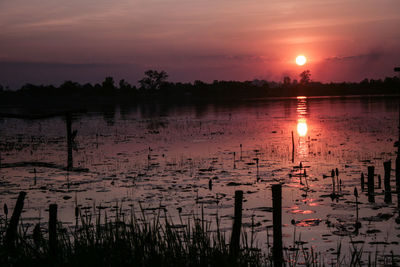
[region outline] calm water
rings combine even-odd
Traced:
[[[74,114],[71,129],[77,131],[73,156],[74,167],[87,168],[88,172],[67,172],[61,169],[26,166],[1,168],[0,173],[0,202],[13,207],[19,191],[24,190],[28,193],[22,220],[26,223],[47,222],[47,206],[52,203],[59,204],[59,219],[67,225],[74,221],[75,204],[93,210],[93,206],[100,207],[96,212],[115,214],[110,210],[118,203],[126,214],[139,209],[139,201],[148,214],[155,214],[160,205],[164,206],[175,223],[180,224],[178,217],[179,211],[184,223],[195,214],[200,214],[202,209],[214,228],[216,213],[222,220],[221,227],[229,233],[232,225],[234,190],[244,190],[243,216],[244,228],[249,233],[252,219],[254,220],[258,246],[268,249],[267,239],[272,242],[272,229],[266,230],[272,223],[271,184],[283,183],[283,220],[284,246],[292,247],[294,240],[306,242],[304,246],[313,247],[328,259],[337,257],[333,254],[340,242],[346,251],[351,240],[364,247],[364,253],[379,251],[384,254],[400,254],[400,228],[395,222],[398,198],[393,194],[392,204],[384,204],[383,161],[392,160],[391,184],[395,191],[394,165],[396,154],[394,144],[398,137],[398,103],[396,98],[300,98],[294,99],[266,100],[235,106],[212,106],[169,108],[165,107],[118,109],[100,113]],[[28,161],[52,163],[65,167],[67,163],[66,123],[63,117],[41,120],[25,120],[4,118],[0,120],[1,161],[4,167],[9,163]],[[361,192],[360,179],[362,171],[367,179],[367,166],[375,166],[375,203],[369,203],[365,193]],[[341,196],[333,201],[329,196],[332,192],[331,170],[338,168],[341,187],[335,189]],[[353,193],[354,187],[358,188],[361,227],[357,233],[354,228],[356,207]],[[301,162],[306,168],[307,178],[300,179],[298,166]],[[292,164],[292,131],[295,145],[294,160]],[[382,176],[382,187],[378,189],[378,175]],[[210,178],[213,186],[209,188]]]

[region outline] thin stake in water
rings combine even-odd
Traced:
[[[384,162],[384,184],[385,190],[384,188],[385,194],[385,203],[391,203],[392,201],[391,190],[390,179],[391,165],[391,161],[386,161],[388,162]]]
[[[254,159],[256,160],[256,178],[258,182],[259,180],[259,159],[258,158]]]
[[[359,221],[359,213],[358,202],[359,204],[358,199],[358,191],[356,187],[354,189],[354,193],[356,205],[356,214],[355,231],[354,231],[357,235],[358,233],[358,231],[361,227],[361,223]]]
[[[36,186],[37,182],[37,175],[36,168],[34,168],[34,186]]]
[[[243,191],[239,190],[235,191],[235,203],[234,218],[234,222],[232,230],[231,240],[230,247],[230,252],[231,256],[235,261],[240,249],[240,233],[242,225],[242,207],[243,195]]]
[[[374,166],[369,166],[368,169],[368,201],[372,203],[376,202],[375,201],[374,188]]]
[[[339,171],[337,167],[335,170],[336,179],[338,190],[337,191],[339,195],[340,189],[339,174]]]
[[[233,164],[233,169],[236,169],[236,158],[235,160],[236,156],[236,152],[233,152],[233,160],[234,166]]]
[[[73,144],[72,126],[72,118],[71,113],[67,113],[66,116],[66,120],[67,138],[67,151],[68,155],[67,164],[67,170],[70,171],[73,169],[73,159],[72,150]]]

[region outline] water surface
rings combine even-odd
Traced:
[[[243,216],[244,228],[249,233],[252,223],[257,234],[256,244],[267,251],[272,242],[271,184],[283,183],[283,219],[284,247],[294,247],[294,241],[304,241],[306,246],[322,253],[326,259],[335,258],[335,252],[340,242],[346,250],[352,240],[362,245],[365,253],[379,251],[383,254],[400,254],[399,242],[400,229],[395,222],[397,197],[393,192],[392,203],[385,203],[383,191],[383,162],[391,160],[393,170],[396,155],[394,143],[398,136],[398,103],[396,98],[379,97],[317,98],[299,98],[256,101],[238,105],[206,105],[177,107],[157,106],[125,107],[81,114],[73,114],[72,129],[77,131],[73,152],[73,166],[89,170],[85,172],[68,172],[61,168],[34,167],[28,166],[3,168],[9,163],[26,162],[44,162],[67,167],[66,119],[61,116],[42,120],[27,120],[4,118],[0,119],[1,162],[3,167],[0,171],[0,202],[13,207],[19,191],[24,190],[28,192],[23,217],[25,223],[47,222],[47,206],[52,202],[59,205],[59,220],[67,225],[75,222],[74,207],[78,205],[91,211],[113,214],[113,207],[119,205],[127,216],[133,210],[139,210],[139,202],[149,215],[157,213],[160,205],[166,209],[174,222],[180,224],[179,214],[184,223],[203,211],[215,230],[215,216],[221,217],[221,228],[229,234],[232,224],[234,190],[244,190]],[[359,185],[362,172],[367,180],[367,166],[375,166],[375,203],[370,203]],[[359,193],[359,220],[363,226],[357,231],[354,227],[356,216],[355,198],[353,192],[356,186]],[[331,200],[333,190],[331,170],[337,168],[340,176],[335,179],[335,192],[339,197]],[[390,180],[395,191],[394,169]],[[378,175],[382,176],[382,186],[378,189]],[[292,132],[294,143],[294,154],[292,148]]]

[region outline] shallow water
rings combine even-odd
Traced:
[[[117,202],[128,215],[131,209],[139,210],[139,201],[148,214],[155,214],[160,204],[165,207],[174,222],[180,225],[178,209],[184,222],[202,211],[215,229],[215,215],[221,217],[221,228],[229,233],[232,225],[234,190],[244,190],[243,217],[244,229],[249,233],[253,217],[257,244],[266,251],[272,243],[272,201],[271,184],[283,183],[283,241],[285,247],[293,247],[294,240],[307,242],[303,245],[322,253],[325,259],[336,258],[335,252],[340,242],[346,251],[352,241],[362,246],[365,253],[379,251],[381,255],[393,253],[399,255],[400,228],[394,221],[397,216],[397,196],[392,193],[392,203],[384,203],[384,177],[383,162],[392,160],[391,185],[395,191],[394,165],[396,156],[394,144],[398,137],[398,99],[386,97],[312,98],[299,97],[293,99],[263,100],[237,105],[167,107],[163,106],[126,108],[73,115],[72,129],[77,131],[73,153],[74,167],[86,168],[89,172],[68,172],[62,169],[30,166],[6,167],[10,163],[34,161],[52,163],[56,166],[67,167],[66,121],[61,116],[42,120],[0,119],[1,167],[0,173],[0,202],[13,207],[19,191],[24,190],[28,192],[23,215],[23,223],[47,222],[47,206],[51,203],[58,203],[60,221],[70,225],[75,221],[74,210],[76,204],[89,208],[100,207],[96,212],[111,212]],[[375,166],[375,203],[369,203],[366,194],[368,166]],[[353,228],[356,220],[354,186],[359,190],[359,219],[362,225],[358,232]],[[335,191],[341,197],[331,200],[332,186],[331,170],[338,168],[339,176],[335,183]],[[365,191],[360,190],[360,176],[363,171],[366,180]],[[292,131],[295,145],[294,160],[292,153]],[[378,189],[378,175],[382,176],[382,186]],[[299,176],[306,169],[307,178]],[[304,169],[295,168],[301,163]],[[212,190],[208,187],[212,178]]]

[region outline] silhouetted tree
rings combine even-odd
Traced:
[[[301,79],[300,80],[300,84],[304,85],[310,83],[311,79],[310,80],[311,75],[310,70],[306,70],[304,71],[299,75]]]
[[[285,76],[283,79],[283,83],[285,87],[287,87],[291,85],[291,78],[289,76]]]
[[[145,72],[145,76],[143,79],[139,80],[140,85],[141,85],[140,89],[151,90],[159,90],[166,81],[168,77],[167,73],[164,71],[160,71],[160,72],[153,70],[149,70]]]
[[[60,88],[58,89],[65,90],[74,90],[80,88],[80,87],[79,83],[71,81],[66,81],[58,87]]]
[[[121,79],[119,83],[119,89],[123,90],[127,90],[131,89],[131,85],[123,79]]]
[[[369,85],[369,80],[366,78],[364,79],[360,82],[360,84],[366,86],[364,85]]]
[[[33,91],[33,90],[38,88],[39,87],[30,83],[28,83],[24,84],[21,88],[20,91]]]
[[[93,85],[91,83],[87,83],[83,85],[82,88],[88,91],[89,91],[93,89]]]
[[[198,87],[206,85],[203,81],[199,80],[195,80],[193,85],[196,87]]]
[[[103,89],[108,90],[113,90],[115,89],[114,80],[112,77],[106,77],[104,81],[103,80],[102,85]]]

